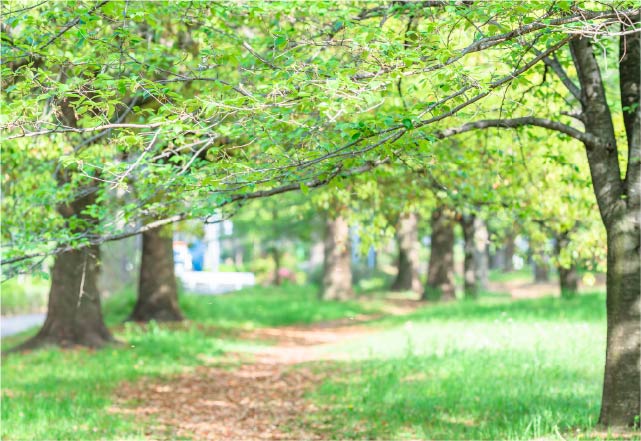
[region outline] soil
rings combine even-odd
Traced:
[[[245,439],[277,440],[294,439],[322,439],[321,431],[306,423],[304,416],[319,410],[305,398],[305,394],[320,383],[329,370],[319,368],[319,362],[344,358],[344,354],[333,354],[323,349],[333,343],[353,339],[375,331],[370,327],[363,326],[361,322],[377,318],[370,316],[311,325],[260,329],[242,334],[243,339],[266,340],[277,343],[252,354],[227,354],[223,362],[213,366],[201,366],[193,370],[166,379],[146,379],[133,383],[124,383],[118,388],[112,412],[135,415],[136,419],[147,426],[146,435],[156,439],[179,438],[190,438],[202,440]]]

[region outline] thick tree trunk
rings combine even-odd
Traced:
[[[612,223],[607,229],[608,256],[607,289],[607,348],[602,403],[599,422],[607,427],[623,427],[633,425],[641,412],[640,406],[641,396],[641,281],[639,255],[640,244],[639,229],[639,213],[629,212],[620,220]]]
[[[171,225],[143,232],[142,253],[137,302],[128,320],[143,322],[152,320],[161,321],[179,321],[183,319],[178,302],[177,286],[174,265],[172,226]]]
[[[488,256],[487,252],[488,234],[485,224],[481,219],[473,215],[469,215],[462,218],[461,223],[464,235],[464,290],[466,297],[474,298],[478,296],[478,292],[487,288],[488,278]]]
[[[416,213],[407,213],[400,216],[397,226],[397,237],[399,253],[398,262],[398,273],[391,287],[392,291],[413,291],[421,295],[423,291],[419,276],[419,250],[418,227],[418,217]]]
[[[97,284],[99,255],[100,251],[98,246],[91,246],[82,249],[60,253],[55,258],[52,270],[47,315],[45,322],[36,336],[26,342],[16,349],[30,349],[49,344],[65,347],[77,345],[97,348],[115,340],[104,323],[101,308],[100,296]],[[68,205],[60,206],[59,211],[66,219],[75,216],[83,221],[92,223],[92,219],[80,214],[86,207],[94,203],[95,198],[92,193]]]
[[[560,263],[560,256],[563,250],[569,246],[569,232],[565,232],[558,235],[556,239],[556,243],[555,247],[557,256],[557,268],[559,275],[561,297],[568,298],[575,296],[578,292],[579,277],[575,262],[570,262],[570,266],[565,266]]]
[[[348,225],[344,218],[339,216],[333,219],[327,218],[326,225],[323,284],[320,296],[323,300],[345,300],[353,297],[352,282],[352,275],[350,258],[349,239],[349,230]]]
[[[431,240],[431,251],[428,269],[428,278],[426,288],[422,298],[433,300],[438,299],[447,300],[451,300],[455,299],[454,260],[453,256],[454,240],[454,221],[449,210],[439,206],[432,214],[431,225],[432,229]]]
[[[640,47],[641,38],[638,32],[620,36],[620,86],[621,102],[628,146],[628,158],[625,179],[621,179],[616,136],[598,64],[589,40],[585,37],[571,41],[572,56],[581,85],[581,99],[586,132],[594,136],[595,140],[585,144],[594,190],[602,219],[606,228],[608,249],[607,272],[607,343],[602,402],[599,423],[607,427],[629,427],[637,424],[641,409],[641,273],[640,257],[641,195],[641,111],[639,107],[641,82],[639,74],[641,68]],[[638,14],[633,19],[637,24],[640,18]],[[622,25],[623,32],[629,30],[628,26]]]

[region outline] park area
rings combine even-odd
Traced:
[[[305,0],[163,1],[109,0],[94,1],[12,0],[0,4],[1,277],[0,290],[1,371],[0,438],[7,441],[30,440],[641,440],[641,14],[636,1]]]

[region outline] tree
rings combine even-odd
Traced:
[[[464,239],[464,292],[467,297],[474,298],[478,296],[479,290],[483,290],[487,289],[488,277],[488,256],[487,252],[488,234],[484,221],[474,214],[460,216]]]
[[[161,321],[179,321],[183,319],[178,302],[177,283],[175,273],[173,247],[173,230],[172,225],[151,229],[142,234],[142,253],[137,300],[129,320],[144,322],[152,320]]]
[[[351,262],[351,257],[349,243],[349,229],[346,219],[339,213],[327,215],[324,244],[325,244],[324,259],[324,266],[322,284],[320,296],[323,300],[346,300],[353,297]]]
[[[579,84],[575,85],[564,70],[551,59],[547,60],[580,104],[581,110],[577,117],[584,125],[584,131],[548,119],[533,117],[476,121],[448,131],[447,135],[470,130],[492,127],[511,128],[527,126],[539,126],[571,136],[584,144],[592,179],[592,184],[603,223],[607,233],[608,256],[607,261],[607,346],[602,405],[599,422],[608,427],[626,427],[635,424],[635,419],[641,412],[641,331],[638,326],[641,316],[641,267],[638,254],[640,247],[641,179],[641,110],[638,105],[640,89],[639,13],[628,16],[629,24],[622,24],[619,39],[619,69],[620,99],[627,143],[627,168],[623,179],[620,170],[618,145],[611,109],[607,99],[603,77],[589,36],[577,35],[569,43]]]
[[[26,270],[35,258],[87,248],[188,218],[206,218],[215,210],[241,201],[315,187],[389,163],[419,165],[426,174],[446,161],[450,153],[437,139],[477,129],[535,126],[558,132],[584,143],[599,210],[608,236],[608,349],[601,423],[614,426],[632,423],[639,410],[639,250],[638,11],[634,2],[622,1],[612,5],[564,2],[429,2],[376,4],[311,2],[296,6],[283,2],[238,4],[113,2],[44,3],[11,11],[2,25],[3,71],[5,109],[3,146],[28,173],[8,191],[6,205],[21,206],[44,156],[51,167],[73,171],[72,183],[51,191],[49,177],[35,186],[41,207],[72,203],[85,188],[97,193],[95,203],[83,209],[99,222],[77,231],[78,216],[63,220],[49,209],[47,222],[9,219],[2,238],[11,245],[3,249],[3,266],[14,271]],[[607,49],[614,35],[620,42],[620,99],[628,147],[625,178],[621,178],[617,135],[598,63],[588,39],[601,36]],[[560,94],[545,85],[550,76],[538,69],[543,61],[559,78],[554,87],[564,85],[583,111],[558,114]],[[110,187],[138,192],[141,201],[119,212],[105,202]],[[153,195],[160,190],[168,195],[167,206],[152,205]],[[209,149],[219,136],[234,139],[233,145]],[[103,136],[103,149],[85,149],[96,136]],[[168,151],[175,152],[173,164],[156,165]],[[573,83],[565,68],[573,63],[580,83]],[[155,103],[151,109],[130,102],[149,98]],[[79,116],[75,125],[60,116],[63,111]],[[143,227],[139,221],[152,214],[157,220]],[[560,54],[569,44],[573,60]],[[497,117],[478,121],[479,113]],[[187,52],[180,41],[191,40]],[[401,96],[390,99],[390,91],[398,91]],[[553,111],[558,117],[538,117]],[[583,121],[584,131],[573,126]],[[532,80],[545,79],[539,87]],[[620,23],[624,30],[611,30]]]
[[[18,349],[30,349],[45,345],[73,346],[78,345],[93,347],[100,347],[115,340],[104,324],[97,281],[99,268],[100,248],[94,245],[80,250],[71,250],[60,253],[55,258],[51,274],[51,285],[46,320],[36,335],[18,347]],[[93,194],[76,199],[73,203],[59,206],[58,211],[66,220],[77,214],[79,220],[90,222],[96,221],[82,211],[93,202]]]
[[[577,269],[576,264],[573,260],[568,264],[563,264],[562,254],[564,250],[568,248],[570,239],[569,240],[570,231],[564,231],[555,238],[555,247],[557,266],[557,270],[559,275],[559,279],[561,296],[567,298],[575,296],[578,292],[579,286],[579,275]]]
[[[423,295],[423,299],[432,300],[451,300],[455,299],[454,259],[454,227],[455,223],[453,212],[446,207],[440,206],[432,212],[431,225],[432,229],[430,247],[430,256],[428,268],[427,284]]]
[[[409,212],[400,215],[397,225],[396,234],[398,245],[398,273],[390,288],[395,291],[412,291],[422,295],[423,289],[419,276],[419,246],[420,246],[418,234],[418,215],[414,212]]]

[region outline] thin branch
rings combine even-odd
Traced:
[[[5,12],[0,14],[1,17],[5,17],[5,16],[20,12],[22,12],[36,8],[48,2],[48,0],[45,0],[41,2],[31,6],[18,9]]]
[[[44,49],[60,37],[69,30],[75,26],[80,22],[80,17],[77,17],[73,20],[58,33],[54,36],[41,47],[40,46],[40,50]],[[87,14],[90,15],[94,12],[99,9],[110,1],[106,0],[101,2],[88,11]]]
[[[148,223],[134,230],[122,233],[99,237],[91,239],[84,243],[74,246],[64,245],[53,250],[33,253],[2,260],[1,265],[8,265],[17,263],[38,257],[61,254],[60,253],[83,249],[87,247],[107,242],[119,240],[138,235],[147,231],[166,225],[191,218],[188,213],[181,213],[173,216]],[[248,200],[268,197],[276,195],[300,190],[302,183],[296,182],[265,190],[260,190],[244,194],[236,194],[216,205],[212,207],[212,210],[219,209],[237,202]],[[325,178],[316,178],[304,184],[309,188],[316,188],[321,187],[327,184],[337,177],[348,177],[360,174],[371,170],[381,165],[389,162],[389,159],[374,161],[370,161],[361,166],[350,169],[343,172],[341,165],[337,166],[329,176]]]
[[[554,121],[542,118],[534,117],[526,117],[507,119],[490,119],[477,121],[464,124],[460,127],[447,129],[434,134],[438,139],[442,139],[459,134],[478,129],[497,128],[515,128],[527,126],[536,126],[563,133],[586,144],[591,145],[598,143],[598,139],[594,136],[580,131],[570,126]]]
[[[570,79],[567,73],[563,68],[555,56],[551,57],[548,56],[543,58],[544,63],[552,69],[571,94],[580,102],[582,101],[580,88]],[[538,56],[540,53],[538,50],[534,49],[534,51]]]
[[[73,132],[76,133],[86,133],[120,128],[145,129],[157,128],[166,125],[174,123],[176,121],[163,121],[165,122],[160,122],[145,124],[123,123],[115,123],[92,127],[84,128],[65,127],[61,129],[46,130],[35,132],[25,132],[20,134],[7,137],[6,140],[9,140],[18,138],[31,137],[53,134]]]

